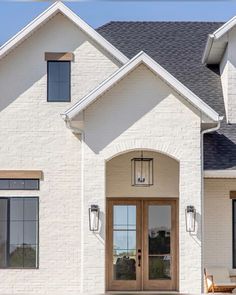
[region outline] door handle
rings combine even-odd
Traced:
[[[138,249],[138,265],[140,268],[141,264],[141,249]]]

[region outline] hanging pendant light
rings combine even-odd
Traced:
[[[143,157],[143,151],[141,151],[141,156],[139,157],[133,158],[131,161],[131,166],[132,172],[131,170],[132,175],[131,176],[132,186],[149,186],[153,185],[153,158],[148,158]]]

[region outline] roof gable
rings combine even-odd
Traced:
[[[129,73],[142,63],[143,63],[152,71],[168,84],[172,88],[177,92],[196,108],[209,118],[214,121],[219,121],[220,119],[219,114],[215,111],[192,92],[186,87],[167,71],[146,54],[142,51],[133,58],[102,83],[96,88],[84,97],[77,103],[69,109],[62,115],[65,120],[70,120],[85,109],[99,97],[107,91],[114,85],[117,83]]]
[[[207,43],[206,44],[202,59],[202,62],[208,64],[217,64],[220,62],[228,42],[227,38],[227,34],[230,30],[234,28],[236,24],[236,16],[232,18],[227,22],[221,26],[212,33],[208,35]]]
[[[55,16],[57,13],[61,13],[69,19],[83,31],[87,34],[96,42],[120,62],[123,64],[127,62],[129,59],[115,47],[110,43],[91,27],[61,2],[57,1],[37,17],[20,31],[14,36],[4,44],[0,48],[0,59],[2,58],[27,38],[36,30],[45,23],[51,18]]]

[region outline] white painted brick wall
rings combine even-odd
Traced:
[[[0,163],[1,169],[38,169],[43,171],[44,177],[39,192],[0,191],[0,196],[23,196],[28,195],[39,196],[39,223],[40,229],[39,266],[39,270],[20,270],[0,269],[0,294],[78,294],[80,290],[80,284],[81,276],[80,272],[81,240],[81,201],[80,197],[81,185],[81,141],[66,128],[60,114],[117,69],[117,65],[80,30],[62,15],[57,15],[0,62],[0,152],[1,156]],[[46,51],[58,52],[71,51],[75,53],[75,60],[71,66],[72,103],[47,103],[46,92],[46,63],[43,56]]]
[[[115,86],[87,109],[84,114],[85,120],[84,167],[84,205],[83,209],[84,215],[84,260],[83,264],[84,276],[83,289],[85,293],[103,292],[105,287],[104,250],[104,235],[105,221],[103,221],[101,232],[96,235],[89,233],[87,229],[88,225],[88,208],[91,203],[97,203],[100,207],[103,215],[105,212],[105,163],[111,158],[119,154],[132,150],[148,149],[166,154],[180,161],[180,175],[179,198],[180,204],[179,225],[179,233],[180,245],[179,249],[180,267],[179,273],[180,277],[180,292],[201,292],[201,170],[200,147],[200,118],[197,112],[142,64],[128,76]],[[197,210],[197,229],[195,234],[189,235],[185,229],[185,209],[187,205],[194,205]]]
[[[200,229],[201,202],[200,119],[198,113],[159,79],[142,65],[85,111],[85,134],[83,171],[84,175],[83,195],[80,195],[81,184],[81,148],[80,141],[65,126],[59,115],[69,107],[71,103],[46,103],[46,65],[44,58],[44,51],[74,51],[76,60],[72,65],[72,103],[79,99],[117,69],[119,65],[111,59],[78,29],[62,16],[58,15],[0,62],[0,123],[2,128],[0,133],[1,169],[43,169],[44,177],[39,194],[40,202],[40,268],[36,270],[0,270],[1,276],[0,293],[9,294],[77,294],[81,291],[93,293],[105,292],[105,282],[104,221],[100,232],[96,236],[88,231],[88,208],[91,203],[98,203],[104,216],[105,208],[105,161],[120,153],[135,149],[149,149],[169,155],[180,161],[180,219],[180,291],[185,292],[201,292],[201,238]],[[188,204],[194,205],[198,213],[197,233],[192,236],[186,233],[184,211]],[[25,192],[6,192],[0,193],[5,196],[26,195]],[[27,196],[37,194],[28,191]]]
[[[236,191],[236,180],[232,179],[205,179],[205,201],[204,208],[205,206],[204,215],[205,220],[204,229],[205,233],[204,244],[204,266],[222,266],[227,268],[232,269],[232,201],[229,196],[231,190]]]
[[[225,52],[220,65],[220,69],[222,86],[225,106],[227,121],[230,123],[236,123],[236,55],[235,51],[236,41],[236,30],[234,27],[229,33],[227,36],[228,40],[228,45]]]

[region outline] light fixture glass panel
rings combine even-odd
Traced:
[[[186,214],[186,231],[189,232],[194,232],[195,230],[196,213],[196,211],[194,207],[195,206],[187,206],[185,214]]]
[[[99,207],[96,205],[91,205],[91,207],[89,209],[89,225],[90,231],[98,231],[99,229]]]
[[[134,158],[131,160],[132,178],[132,185],[135,186],[149,186],[153,185],[153,159],[151,158],[144,158],[142,152],[140,158]]]

